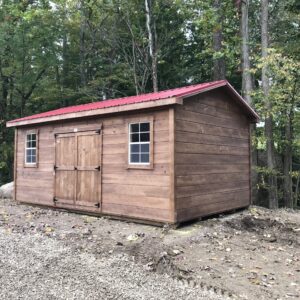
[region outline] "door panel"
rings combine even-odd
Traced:
[[[93,206],[100,205],[100,201],[101,169],[100,165],[101,147],[101,134],[94,132],[86,132],[78,134],[77,139],[77,185],[76,204],[78,205]]]
[[[59,170],[59,168],[56,172],[55,181],[56,193],[55,198],[57,198],[57,201],[62,202],[73,203],[74,205],[75,195],[75,191],[74,187],[75,179],[75,172],[73,169],[72,171],[66,170]]]
[[[98,203],[100,186],[99,181],[99,172],[94,170],[92,171],[78,171],[77,174],[77,191],[76,204],[79,205],[84,205],[88,206],[90,205],[94,206]]]
[[[79,167],[95,167],[99,166],[100,148],[100,141],[99,134],[95,134],[91,135],[79,135],[77,138],[77,144],[78,152],[77,156],[78,160],[77,165]]]
[[[75,164],[75,152],[74,154],[75,148],[75,135],[73,135],[75,134],[71,135],[63,136],[65,135],[60,135],[56,137],[56,166],[62,167],[66,167],[70,166],[73,168]]]
[[[92,131],[62,134],[56,135],[56,154],[55,177],[55,196],[54,200],[57,203],[64,203],[76,205],[96,207],[101,208],[101,164],[102,134],[100,130]]]
[[[75,134],[61,135],[56,136],[55,145],[56,143],[55,158],[56,156],[55,173],[55,201],[62,203],[74,204],[75,198],[75,191],[74,186],[76,182],[74,166],[75,164]]]

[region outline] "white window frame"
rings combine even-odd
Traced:
[[[151,131],[152,130],[151,126],[152,126],[150,121],[146,120],[144,121],[140,121],[132,122],[128,123],[128,163],[130,166],[135,165],[141,166],[145,165],[146,166],[150,166],[151,164],[151,140],[152,136]],[[148,144],[149,146],[149,154],[148,152],[149,157],[149,161],[147,162],[131,162],[131,145],[140,145],[143,144]],[[137,134],[138,132],[139,136],[141,133],[149,133],[149,140],[148,142],[144,142],[138,141],[140,142],[131,142],[131,135],[133,134]],[[149,131],[141,132],[139,127],[139,131],[137,132],[132,133],[131,130],[131,125],[136,124],[141,124],[144,123],[148,123],[149,125]],[[142,154],[140,151],[139,154]]]
[[[36,131],[29,131],[31,132],[27,132],[25,136],[25,156],[24,158],[25,166],[30,167],[36,167],[38,162],[38,132]],[[27,159],[27,150],[35,150],[35,162],[28,162]],[[29,136],[33,136],[31,135],[35,135],[35,141],[36,143],[35,147],[28,147],[27,144],[29,140],[28,139]]]

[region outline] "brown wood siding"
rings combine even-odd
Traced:
[[[172,206],[170,202],[170,181],[169,114],[169,108],[150,112],[125,114],[108,117],[100,117],[96,119],[88,119],[77,121],[50,124],[32,127],[18,128],[18,145],[16,153],[16,163],[17,167],[16,176],[16,183],[17,201],[53,206],[54,186],[55,142],[54,133],[74,132],[74,128],[78,131],[96,129],[102,124],[103,141],[102,152],[102,213],[164,222],[173,222],[173,213],[169,210]],[[153,116],[153,146],[154,150],[153,163],[153,169],[128,169],[126,150],[127,140],[127,122],[131,119],[142,119]],[[37,168],[24,168],[24,149],[25,133],[30,129],[39,129],[39,160]],[[72,208],[98,213],[99,209],[74,207],[58,204],[59,207]]]
[[[176,106],[175,115],[175,187],[177,218],[178,222],[186,221],[195,218],[249,205],[250,198],[249,181],[249,121],[242,111],[223,90],[221,89],[194,96],[184,100],[183,106]]]

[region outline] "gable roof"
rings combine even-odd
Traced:
[[[256,113],[248,104],[226,80],[220,80],[222,81],[217,81],[193,85],[151,93],[114,99],[106,100],[79,105],[66,107],[37,114],[13,120],[7,122],[7,127],[19,126],[60,120],[65,119],[69,119],[87,116],[97,115],[125,111],[141,109],[160,106],[176,104],[182,104],[182,99],[194,95],[207,91],[221,87],[227,87],[230,92],[245,109],[254,122],[260,119]]]

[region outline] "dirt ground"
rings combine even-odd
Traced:
[[[0,299],[208,299],[300,299],[300,212],[281,210],[273,211],[257,207],[188,224],[175,229],[167,227],[162,228],[76,214],[16,204],[10,200],[0,200]]]

